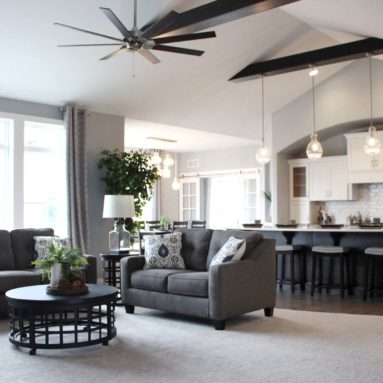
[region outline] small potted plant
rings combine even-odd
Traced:
[[[33,264],[42,269],[42,279],[50,280],[50,284],[47,288],[47,293],[54,295],[72,295],[86,293],[88,290],[83,277],[81,268],[87,265],[88,262],[81,249],[72,249],[57,245],[53,243],[49,245],[47,256],[43,259],[34,261]]]
[[[162,230],[169,230],[170,224],[171,223],[169,219],[166,217],[162,217],[160,220],[160,226]]]

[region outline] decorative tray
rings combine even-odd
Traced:
[[[383,224],[379,223],[380,224],[376,223],[372,223],[368,224],[367,223],[363,224],[359,224],[358,227],[363,229],[364,228],[368,229],[368,228],[372,229],[370,228],[377,229],[381,229],[383,226]]]
[[[297,228],[298,226],[298,224],[276,224],[276,227],[279,228]]]
[[[338,229],[344,227],[344,225],[342,224],[320,224],[320,227],[323,228],[329,228]]]
[[[264,225],[262,224],[249,223],[245,223],[241,225],[245,228],[260,228]]]

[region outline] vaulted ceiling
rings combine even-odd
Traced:
[[[379,0],[360,0],[302,0],[280,8],[246,17],[211,28],[216,31],[217,38],[176,44],[185,47],[205,50],[201,58],[162,52],[156,52],[162,63],[153,65],[140,56],[135,57],[133,78],[133,55],[126,53],[105,62],[98,59],[112,51],[114,47],[56,48],[57,44],[107,42],[99,38],[52,26],[55,21],[118,37],[118,32],[100,11],[99,6],[110,7],[129,28],[133,22],[133,0],[64,0],[1,0],[0,42],[0,97],[5,97],[58,105],[67,102],[75,102],[93,111],[124,116],[128,118],[219,134],[245,139],[256,140],[260,139],[260,83],[256,80],[237,84],[228,82],[230,77],[252,62],[314,49],[368,37],[383,37],[379,19],[383,11],[383,2]],[[267,78],[265,82],[265,107],[268,116],[309,89],[311,81],[303,71]],[[172,9],[181,12],[210,1],[139,0],[138,24],[142,25]],[[318,81],[322,81],[343,68],[347,62],[322,68]]]

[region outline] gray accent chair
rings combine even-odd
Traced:
[[[35,268],[31,263],[36,257],[34,247],[35,245],[34,236],[54,236],[54,229],[46,228],[43,229],[16,229],[10,232],[4,230],[0,230],[0,317],[7,317],[8,309],[7,302],[5,296],[6,291],[16,288],[44,283],[41,279],[41,274],[40,270]],[[87,255],[88,265],[85,271],[87,283],[97,283],[97,265],[95,256]]]
[[[276,289],[275,240],[254,232],[235,230],[179,229],[182,234],[182,255],[186,266],[186,270],[170,269],[143,269],[145,262],[144,256],[136,256],[126,257],[121,260],[121,290],[122,300],[127,312],[133,314],[135,306],[150,308],[209,319],[213,321],[217,330],[223,330],[225,326],[225,321],[229,318],[264,308],[265,316],[272,316],[276,298]],[[241,261],[210,266],[213,257],[231,236],[246,239],[246,251]]]

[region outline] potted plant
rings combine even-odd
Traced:
[[[155,183],[160,177],[158,173],[158,169],[151,161],[151,153],[141,150],[132,150],[127,152],[116,149],[114,150],[105,150],[101,152],[101,156],[98,162],[98,167],[103,173],[102,179],[106,186],[105,194],[117,195],[124,194],[134,195],[136,217],[141,217],[143,212],[144,207],[151,197],[151,191]],[[126,229],[133,235],[139,230],[138,223],[134,223],[132,219],[126,219],[125,222]]]
[[[160,226],[162,230],[168,230],[170,226],[171,222],[170,221],[167,217],[162,217],[160,220]]]
[[[47,256],[43,259],[38,260],[31,262],[42,270],[42,280],[50,280],[50,284],[47,288],[47,293],[58,295],[68,295],[84,293],[88,291],[88,290],[83,277],[81,268],[89,264],[81,249],[72,249],[52,243],[49,246]]]

